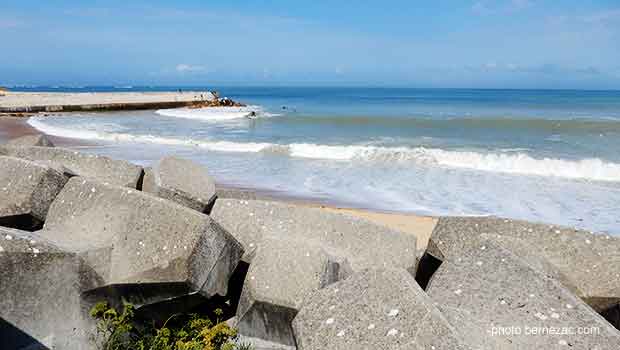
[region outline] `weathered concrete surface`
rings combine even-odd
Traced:
[[[52,169],[26,160],[9,157],[0,156],[0,225],[13,226],[12,221],[21,221],[23,216],[32,217],[33,221],[41,222],[45,220],[50,205],[67,181],[63,175]],[[19,222],[15,223],[19,228]]]
[[[481,240],[493,240],[520,257],[536,270],[555,278],[599,312],[620,303],[620,237],[599,234],[552,225],[538,224],[522,221],[488,217],[484,218],[472,218],[445,217],[440,219],[432,235],[427,252],[439,259],[451,261],[461,257],[461,251],[468,248],[479,246]]]
[[[218,186],[216,184],[216,194],[217,198],[224,199],[256,200],[259,199],[255,191],[248,189],[243,189],[226,187]]]
[[[142,283],[186,283],[192,291],[200,291],[204,296],[226,295],[228,281],[243,252],[241,245],[227,232],[207,216],[173,202],[151,196],[136,190],[93,182],[75,176],[67,184],[51,207],[44,227],[40,234],[67,250],[79,253],[102,278],[105,284]]]
[[[51,140],[44,134],[38,134],[36,135],[28,135],[16,138],[11,140],[6,144],[7,146],[18,147],[36,146],[47,147],[55,147]]]
[[[204,167],[191,161],[171,156],[162,159],[144,174],[143,191],[151,193],[163,198],[174,201],[180,204],[200,212],[205,212],[213,203],[216,197],[214,179],[209,175],[208,170]]]
[[[408,272],[402,269],[382,269],[378,270],[366,270],[318,291],[308,298],[292,323],[299,350],[340,349],[344,350],[359,349],[428,349],[445,350],[465,349],[463,344],[445,318]]]
[[[334,282],[341,278],[340,264],[332,259],[323,249],[299,242],[279,239],[267,238],[261,244],[247,274],[237,312],[239,333],[243,335],[262,339],[291,346],[295,345],[291,324],[303,301],[309,294]]]
[[[552,277],[539,273],[514,254],[493,242],[481,240],[479,246],[466,248],[459,252],[459,258],[444,262],[431,279],[427,292],[468,345],[476,349],[551,349],[567,347],[578,349],[620,349],[620,333],[592,309]],[[577,334],[580,328],[597,331],[597,334]],[[531,334],[532,330],[540,330],[546,334]],[[572,330],[576,334],[560,334]]]
[[[149,109],[175,108],[192,105],[204,101],[211,101],[215,99],[212,93],[207,91],[188,91],[183,93],[171,92],[127,92],[105,93],[49,93],[9,92],[0,101],[0,113],[23,112],[54,112],[85,111],[124,110]]]
[[[246,253],[243,259],[248,262],[252,261],[253,253],[264,237],[286,238],[320,246],[329,254],[335,257],[346,258],[355,271],[367,268],[402,267],[414,273],[416,264],[416,237],[355,217],[337,213],[330,213],[316,208],[312,208],[285,203],[254,200],[218,199],[210,215],[239,240],[244,246]]]
[[[92,180],[113,185],[124,186],[132,188],[137,188],[142,176],[142,167],[120,160],[116,160],[103,156],[82,153],[62,148],[38,147],[0,147],[0,155],[7,155],[12,157],[21,158],[50,165],[58,169],[67,169],[66,172],[72,173]]]
[[[0,347],[4,349],[80,349],[89,350],[93,348],[89,342],[95,328],[94,324],[88,315],[89,305],[83,304],[80,297],[81,292],[97,284],[97,276],[74,254],[65,252],[33,234],[28,234],[22,231],[0,228],[0,313]]]
[[[252,350],[297,350],[297,346],[290,346],[278,343],[267,341],[263,339],[257,338],[247,337],[242,335],[238,335],[237,344],[250,344],[253,346]]]

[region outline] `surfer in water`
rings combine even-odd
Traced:
[[[256,119],[257,115],[255,111],[251,111],[248,115],[245,116],[249,119]]]

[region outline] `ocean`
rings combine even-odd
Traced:
[[[291,196],[355,207],[430,215],[492,215],[579,227],[594,231],[620,234],[620,91],[520,90],[432,89],[378,88],[210,87],[224,96],[249,104],[244,108],[179,109],[106,113],[73,113],[55,117],[35,117],[28,120],[33,127],[53,135],[89,140],[94,144],[80,149],[149,165],[165,154],[175,154],[205,164],[219,183],[284,193]],[[156,88],[136,87],[78,88],[22,88],[26,91],[137,91],[190,89],[182,87]],[[245,118],[252,110],[258,115],[255,119]]]

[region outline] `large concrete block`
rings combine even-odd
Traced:
[[[239,332],[245,336],[258,338],[291,346],[296,345],[291,327],[291,323],[305,298],[311,293],[341,279],[341,264],[333,260],[323,249],[303,243],[286,240],[266,238],[261,244],[247,274],[237,312]]]
[[[88,315],[90,306],[83,303],[80,297],[81,292],[90,288],[98,283],[96,274],[92,271],[74,254],[66,252],[33,234],[27,234],[22,231],[0,228],[0,304],[0,347],[4,349],[48,349],[89,350],[93,348],[90,340],[95,330],[94,322]]]
[[[298,348],[304,350],[340,349],[344,350],[359,349],[428,349],[445,350],[465,349],[462,342],[444,317],[408,272],[402,269],[387,269],[375,270],[371,269],[357,273],[350,277],[318,291],[308,298],[293,322],[293,326]]]
[[[63,175],[52,169],[32,162],[16,158],[0,156],[0,225],[28,229],[38,227],[45,219],[50,205],[67,180]]]
[[[42,134],[38,134],[34,135],[28,135],[16,138],[11,140],[6,144],[7,146],[18,147],[38,146],[45,147],[54,147],[54,145],[50,139],[46,135]]]
[[[0,147],[0,154],[7,155],[13,157],[26,159],[32,161],[56,164],[55,168],[67,168],[67,172],[84,177],[91,180],[108,184],[136,188],[141,185],[142,173],[142,167],[120,160],[115,160],[102,156],[82,153],[63,148],[41,147],[6,147]]]
[[[204,296],[226,295],[228,280],[243,253],[241,245],[227,232],[207,216],[172,202],[131,189],[88,181],[75,176],[67,184],[50,209],[46,223],[40,234],[67,250],[79,253],[101,276],[105,284],[150,283],[185,283],[194,291],[200,291]]]
[[[191,161],[176,157],[170,156],[162,159],[144,174],[143,191],[151,193],[163,198],[174,201],[180,204],[201,212],[205,212],[209,209],[216,197],[214,180],[209,174],[206,168]]]
[[[360,218],[338,213],[332,213],[320,209],[285,203],[255,200],[218,199],[210,215],[236,237],[244,246],[246,250],[245,261],[251,261],[255,250],[264,237],[286,238],[320,246],[330,255],[347,259],[355,271],[367,268],[401,267],[413,272],[416,265],[416,237],[411,234],[402,233]]]
[[[620,301],[620,238],[615,236],[596,234],[586,231],[551,225],[499,218],[448,217],[440,219],[431,237],[427,252],[441,260],[453,260],[459,258],[464,249],[480,246],[481,240],[493,240],[520,257],[535,269],[553,277],[599,312],[615,307]]]
[[[457,259],[444,262],[433,276],[427,289],[428,294],[468,345],[476,349],[552,349],[570,347],[577,349],[620,349],[620,332],[612,326],[592,309],[552,277],[538,272],[514,254],[491,241],[481,240],[479,246],[461,250]],[[594,334],[582,334],[590,331]]]
[[[255,191],[248,189],[237,188],[225,187],[216,185],[216,194],[217,198],[222,199],[228,199],[251,200],[255,200],[259,199]]]

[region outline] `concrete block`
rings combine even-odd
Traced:
[[[205,296],[226,295],[228,281],[243,253],[241,245],[227,232],[207,216],[173,202],[152,196],[136,190],[89,181],[75,176],[69,181],[52,206],[41,235],[55,242],[66,250],[76,252],[85,259],[102,278],[105,284],[186,283],[192,291],[198,291]]]
[[[290,346],[294,346],[295,342],[291,327],[291,323],[305,298],[313,292],[341,279],[340,264],[332,259],[323,249],[300,242],[267,238],[261,244],[247,274],[237,312],[238,326],[241,335],[257,338]]]
[[[35,228],[45,221],[48,210],[52,202],[67,181],[63,175],[52,169],[26,160],[9,157],[0,156],[0,225],[26,229]]]
[[[468,345],[476,349],[552,349],[570,347],[577,349],[620,349],[620,332],[570,291],[553,278],[538,272],[517,256],[494,242],[481,240],[479,246],[462,250],[456,260],[444,261],[433,276],[427,289],[427,293]],[[596,334],[579,334],[580,330],[592,331]]]
[[[343,214],[328,212],[320,209],[285,203],[256,200],[218,199],[210,215],[230,232],[243,244],[246,251],[244,261],[250,262],[256,248],[264,237],[273,237],[307,242],[321,247],[330,255],[348,260],[353,270],[357,271],[367,268],[402,267],[414,273],[416,264],[416,237],[411,234],[399,232],[363,219]]]
[[[215,183],[213,178],[209,174],[206,168],[191,161],[171,156],[162,159],[151,169],[145,172],[145,176],[143,186],[143,191],[148,192],[165,199],[171,200],[200,212],[206,212],[210,207],[215,199]]]
[[[403,269],[369,269],[355,274],[348,278],[318,291],[308,298],[293,322],[293,327],[298,350],[321,350],[325,349],[340,350],[363,349],[429,349],[444,350],[466,349],[453,328],[408,272]]]
[[[90,306],[83,303],[80,297],[81,292],[93,287],[98,283],[96,274],[91,270],[74,254],[66,252],[34,234],[16,230],[0,228],[0,313],[0,336],[2,349],[70,349],[88,350],[94,348],[90,341],[95,329],[94,321],[88,315]]]
[[[136,188],[141,185],[142,173],[142,167],[120,160],[114,160],[104,156],[82,153],[63,148],[53,147],[9,147],[5,146],[0,148],[0,154],[11,156],[37,162],[49,162],[57,164],[57,167],[64,167],[71,173],[87,178],[87,179],[108,184]]]

